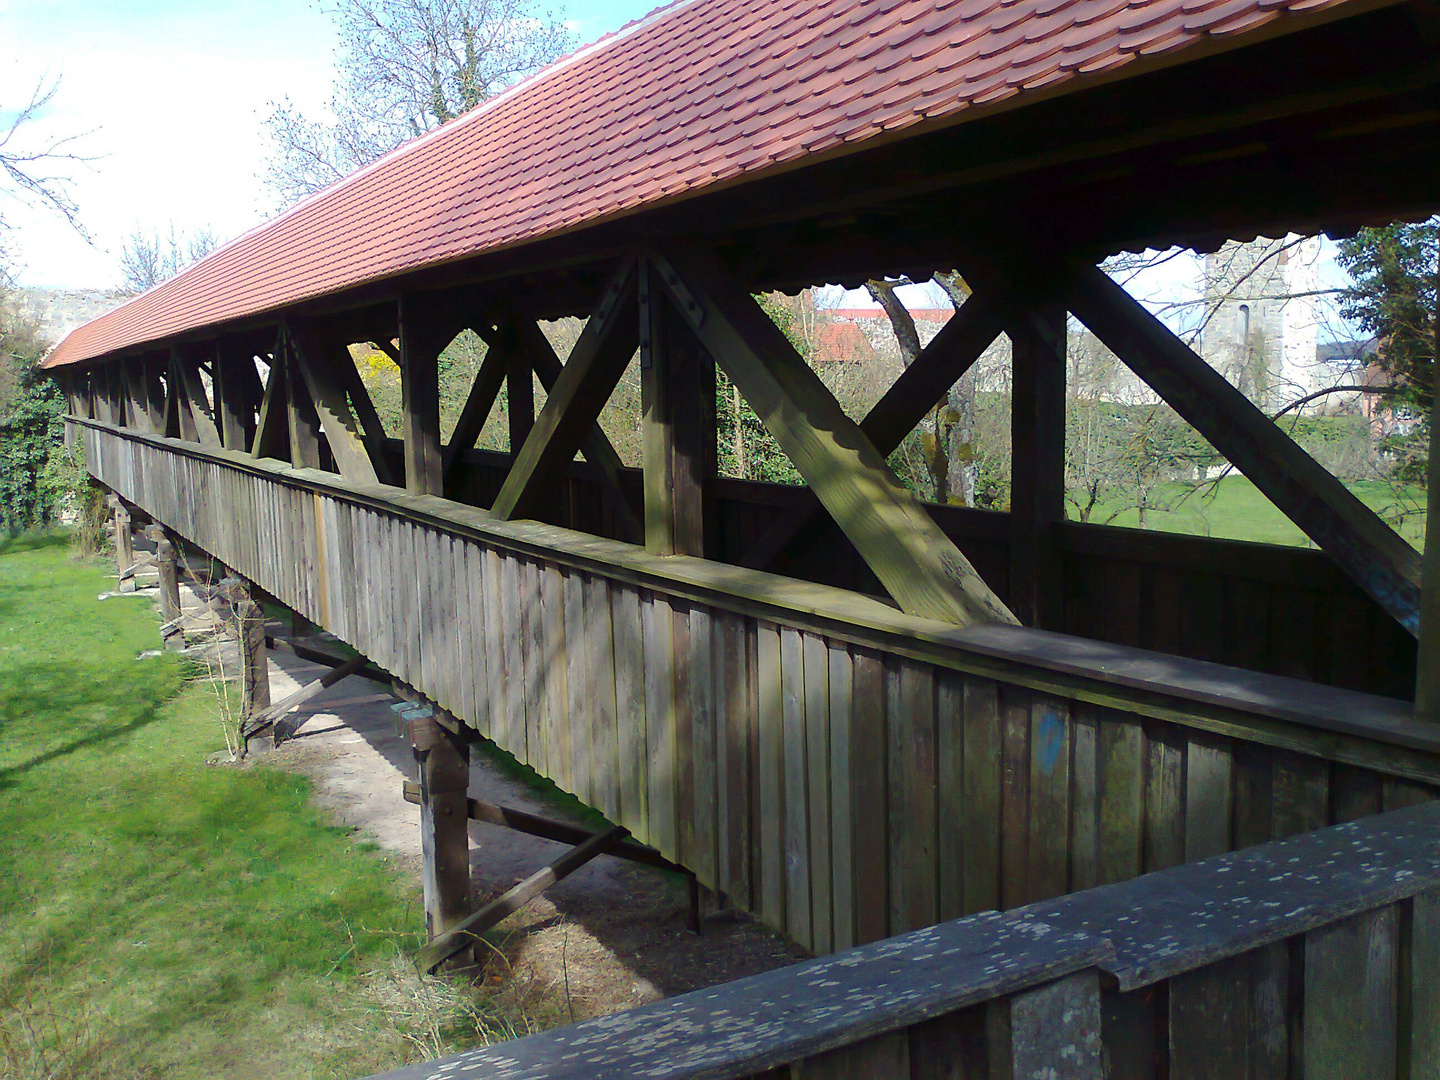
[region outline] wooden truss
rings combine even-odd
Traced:
[[[619,260],[568,359],[563,364],[534,319],[521,314],[512,294],[479,295],[473,288],[403,296],[378,342],[402,367],[403,474],[397,474],[378,415],[349,355],[347,326],[340,319],[283,322],[268,345],[251,335],[220,338],[208,352],[189,346],[94,370],[67,384],[75,409],[103,421],[338,473],[360,482],[403,483],[412,495],[446,495],[455,489],[457,464],[473,447],[506,386],[512,461],[489,511],[501,519],[542,515],[558,474],[580,453],[595,469],[622,531],[657,555],[712,556],[716,525],[707,486],[715,473],[715,371],[726,372],[808,485],[737,562],[758,571],[806,551],[833,521],[903,612],[956,625],[997,622],[1051,625],[1060,589],[1053,535],[1063,516],[1065,318],[1072,312],[1412,634],[1419,628],[1420,559],[1415,551],[1168,329],[1098,269],[1084,264],[1024,272],[972,268],[975,293],[859,423],[854,423],[727,267],[707,250],[675,246],[634,251]],[[1001,332],[1010,337],[1014,359],[1012,500],[1008,602],[1002,601],[885,463],[888,456]],[[642,390],[643,510],[632,505],[622,461],[597,420],[638,347]],[[448,444],[440,438],[437,358],[459,331],[469,327],[487,343],[486,353]],[[535,413],[532,378],[547,392],[544,407]],[[254,357],[270,364],[263,388]]]

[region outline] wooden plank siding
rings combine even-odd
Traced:
[[[400,495],[362,499],[317,479],[306,484],[229,463],[222,454],[186,452],[81,424],[90,469],[101,482],[440,704],[478,732],[697,874],[701,882],[820,953],[979,911],[1017,906],[1433,797],[1436,790],[1415,775],[1416,759],[1440,783],[1440,757],[1413,750],[1406,768],[1384,766],[1391,744],[1351,739],[1358,751],[1339,753],[1340,737],[1317,738],[1304,753],[1276,738],[1274,722],[1204,726],[1111,685],[1105,699],[1023,677],[1023,661],[1000,669],[958,649],[927,659],[900,648],[900,636],[825,631],[803,612],[758,614],[583,567],[411,513],[440,500]]]

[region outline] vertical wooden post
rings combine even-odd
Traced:
[[[124,572],[135,564],[131,526],[131,516],[122,501],[116,495],[111,495],[108,500],[111,508],[114,530],[114,540],[118,571]],[[128,583],[122,582],[119,591],[134,591],[133,577]]]
[[[473,910],[473,897],[470,880],[468,818],[469,747],[464,741],[445,729],[432,714],[411,720],[411,739],[421,787],[421,819],[423,862],[423,890],[428,938],[432,940],[469,916]],[[449,961],[451,966],[462,967],[473,963],[473,948],[468,947]]]
[[[1015,1080],[1042,1076],[1062,1080],[1100,1080],[1104,1074],[1101,1029],[1101,1003],[1098,973],[1089,969],[1041,987],[991,1002],[987,1007],[986,1035],[989,1076],[993,1080]]]
[[[156,555],[159,577],[159,594],[162,620],[168,624],[181,616],[178,565],[176,547],[167,530],[157,525],[150,531],[156,545]]]
[[[409,494],[443,494],[443,466],[439,418],[438,357],[448,340],[442,341],[434,305],[414,296],[403,296],[399,304],[399,331],[406,489]]]
[[[297,468],[321,468],[320,425],[317,410],[303,379],[297,370],[293,354],[287,346],[285,354],[286,376],[286,387],[288,395],[287,419],[292,465]]]
[[[151,432],[163,436],[166,432],[166,402],[164,385],[162,380],[165,364],[164,358],[157,359],[152,357],[144,363],[144,389],[146,408]]]
[[[253,597],[251,584],[240,576],[226,577],[220,584],[220,592],[230,604],[235,618],[240,658],[242,690],[241,726],[271,705],[271,699],[268,675],[268,655],[266,649],[263,608]]]
[[[1431,436],[1428,463],[1426,538],[1422,560],[1415,711],[1415,719],[1427,722],[1440,722],[1440,528],[1431,528],[1440,517],[1440,438],[1436,437],[1440,415],[1440,310],[1435,313],[1434,337],[1435,353],[1432,376]],[[1437,263],[1436,276],[1440,285],[1440,263]]]
[[[509,362],[506,378],[508,437],[512,460],[524,445],[534,425],[535,413],[533,370],[529,355],[518,348],[513,347],[508,350]],[[501,331],[513,334],[513,328],[504,325]]]
[[[705,557],[712,552],[710,520],[706,505],[706,484],[716,469],[715,363],[665,297],[649,287],[650,268],[642,266],[641,313],[642,417],[646,550],[654,554],[682,554]]]
[[[222,444],[227,449],[248,452],[253,441],[260,386],[252,351],[229,338],[221,338],[217,346],[215,363],[216,387]]]
[[[1010,593],[1007,605],[1023,625],[1056,628],[1061,586],[1059,561],[1055,543],[1056,526],[1064,519],[1064,477],[1066,362],[1066,312],[1059,306],[1045,306],[1016,321],[1007,329],[1012,343],[1012,464]]]

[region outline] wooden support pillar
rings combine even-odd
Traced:
[[[706,511],[706,484],[716,469],[715,364],[665,296],[648,286],[649,268],[643,265],[640,289],[642,413],[646,551],[660,555],[681,554],[707,557],[713,550],[709,517]]]
[[[176,546],[167,529],[157,525],[150,531],[156,545],[156,556],[159,580],[159,596],[162,622],[169,623],[180,618],[181,609],[178,562]]]
[[[135,564],[131,526],[131,517],[127,508],[117,496],[111,495],[108,500],[111,508],[114,531],[114,540],[118,571],[123,573]],[[134,591],[133,576],[129,581],[129,589],[125,588],[125,583],[121,582],[121,591]]]
[[[1057,527],[1064,518],[1065,397],[1066,383],[1066,313],[1062,307],[1050,306],[1016,319],[1007,329],[1012,343],[1012,458],[1010,576],[1008,606],[1024,626],[1057,629],[1061,579],[1056,542]]]
[[[166,428],[166,404],[165,389],[162,376],[165,368],[165,361],[163,357],[157,358],[152,357],[145,362],[143,375],[144,383],[145,407],[151,433],[164,435]]]
[[[251,583],[240,577],[232,576],[221,580],[219,592],[231,606],[235,621],[240,658],[242,692],[241,723],[242,728],[271,705],[263,607],[254,599]]]
[[[407,493],[443,495],[443,460],[440,435],[438,369],[439,354],[454,336],[453,332],[446,337],[439,307],[431,298],[406,295],[399,302],[399,344],[402,390],[402,416],[405,462],[405,484]]]
[[[433,714],[411,720],[411,740],[419,776],[423,862],[422,881],[428,939],[433,940],[469,917],[473,910],[473,895],[470,882],[468,816],[469,744],[444,728]],[[451,956],[450,965],[460,967],[473,963],[473,947],[468,946]]]

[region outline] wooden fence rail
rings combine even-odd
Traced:
[[[332,633],[739,905],[821,954],[980,911],[1011,908],[1431,798],[1440,779],[1440,734],[1413,724],[1408,703],[1018,627],[947,628],[841,590],[682,556],[649,556],[641,548],[532,522],[498,522],[482,509],[82,421],[89,468],[100,481]]]
[[[845,952],[521,1039],[384,1074],[383,1080],[436,1080],[457,1075],[512,1080],[683,1080],[909,1078],[1124,1080],[1303,1077],[1307,1080],[1390,1080],[1440,1077],[1440,804],[1433,803],[1213,858],[1005,913],[982,913]]]

